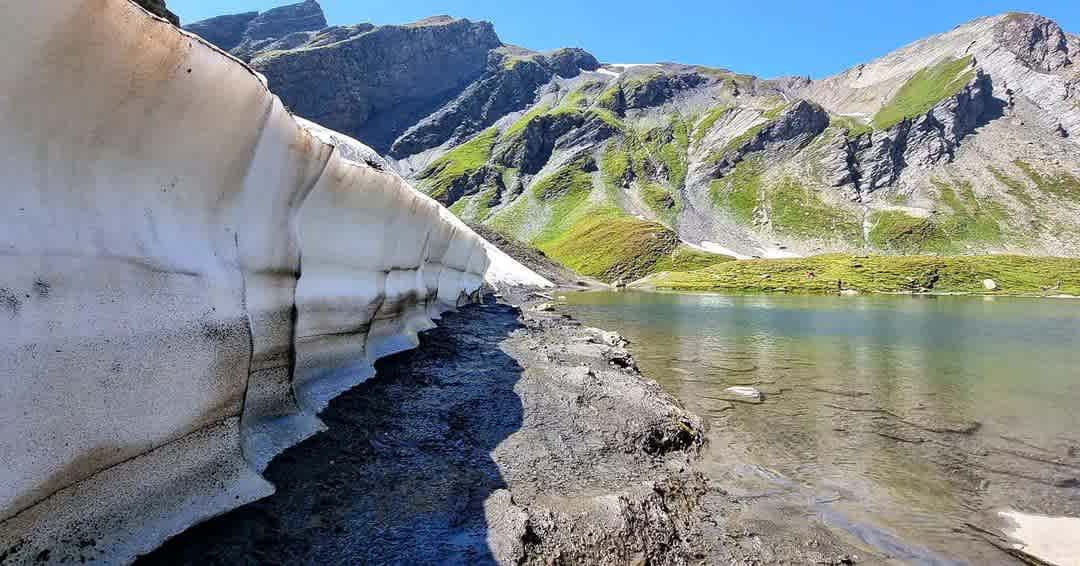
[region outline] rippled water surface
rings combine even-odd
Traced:
[[[565,308],[587,324],[615,330],[628,338],[641,369],[713,424],[707,472],[736,495],[799,503],[807,514],[857,542],[903,561],[922,563],[1008,563],[1009,558],[989,544],[976,528],[1003,529],[995,511],[1009,509],[1055,516],[1080,517],[1080,301],[954,297],[766,297],[639,293],[569,294]],[[765,403],[757,405],[727,402],[723,390],[732,386],[754,386],[765,394]]]

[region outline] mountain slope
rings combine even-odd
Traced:
[[[675,64],[603,65],[578,48],[543,54],[501,44],[490,25],[441,17],[406,26],[354,26],[292,33],[261,52],[244,54],[294,110],[366,141],[388,156],[399,171],[469,222],[482,223],[532,244],[581,273],[612,281],[726,260],[713,254],[777,257],[827,252],[968,254],[1005,252],[1035,255],[1080,256],[1080,64],[1080,41],[1047,19],[1031,14],[1007,14],[977,20],[902,48],[879,59],[819,81],[796,78],[766,80],[725,70]],[[445,72],[392,72],[420,68],[435,54],[448,60]]]

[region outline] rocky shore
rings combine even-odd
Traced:
[[[446,316],[438,328],[423,335],[420,348],[379,362],[377,377],[335,400],[322,416],[331,429],[276,458],[265,474],[277,487],[277,494],[196,527],[143,559],[144,564],[396,563],[605,564],[687,564],[706,558],[701,517],[707,482],[692,466],[705,440],[702,422],[656,384],[640,376],[622,338],[529,305],[523,309],[490,299],[483,304]]]
[[[331,429],[273,460],[265,475],[277,488],[277,494],[200,525],[141,559],[140,564],[438,563],[445,564],[832,564],[877,563],[807,517],[766,517],[756,507],[755,498],[730,493],[700,473],[696,465],[708,441],[704,422],[638,370],[626,341],[615,333],[585,326],[549,306],[547,294],[511,289],[505,295],[445,316],[438,328],[422,335],[420,348],[380,361],[376,377],[333,402],[322,416]]]

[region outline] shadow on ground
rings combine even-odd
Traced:
[[[225,564],[402,563],[491,564],[495,562],[488,546],[484,502],[492,492],[507,486],[491,455],[493,449],[523,425],[523,404],[513,388],[523,374],[520,365],[499,346],[520,323],[513,308],[492,303],[446,315],[438,328],[422,335],[420,348],[378,362],[376,378],[337,398],[321,416],[330,430],[281,454],[264,474],[279,489],[275,495],[199,525],[140,560],[139,564]]]

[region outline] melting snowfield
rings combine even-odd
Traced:
[[[296,120],[256,74],[238,61],[125,0],[50,1],[6,4],[0,9],[0,30],[7,53],[0,63],[0,174],[7,204],[0,212],[0,522],[0,561],[128,561],[198,521],[271,494],[275,488],[260,475],[274,455],[326,428],[316,415],[330,399],[374,374],[373,361],[411,347],[441,313],[476,299],[490,262],[486,243],[438,204],[386,171],[363,145]],[[500,277],[534,277],[510,259],[500,258]]]

